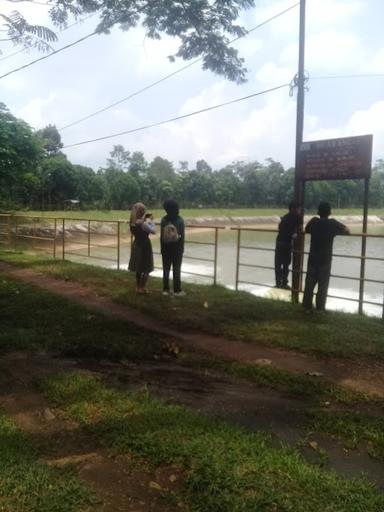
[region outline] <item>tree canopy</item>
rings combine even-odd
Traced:
[[[100,20],[94,30],[98,33],[109,33],[113,26],[117,26],[124,31],[140,25],[145,29],[147,37],[159,40],[163,34],[178,38],[179,44],[177,52],[169,57],[172,62],[177,58],[188,60],[201,58],[203,69],[208,69],[231,80],[240,83],[245,81],[246,71],[243,59],[239,56],[238,51],[230,46],[231,40],[246,34],[246,29],[237,23],[241,11],[254,6],[255,0],[174,0],[121,0],[117,1],[103,0],[51,0],[50,17],[55,26],[62,28],[67,24],[70,16],[79,17],[93,13],[98,14]],[[47,50],[50,42],[56,40],[55,34],[45,27],[31,25],[17,10],[7,17],[0,13],[0,17],[3,21],[3,28],[8,34],[8,40],[27,46],[35,46]],[[10,0],[17,4],[19,0]]]
[[[159,154],[149,162],[141,151],[128,151],[121,145],[114,146],[105,165],[96,172],[92,168],[73,164],[61,150],[62,146],[61,138],[54,126],[50,125],[36,132],[25,122],[13,116],[4,104],[0,104],[0,208],[61,209],[67,199],[79,199],[82,208],[98,208],[127,209],[136,201],[141,200],[151,207],[159,206],[165,199],[172,197],[178,200],[183,207],[202,205],[208,207],[284,207],[292,200],[294,184],[294,168],[285,169],[282,164],[270,158],[263,163],[256,161],[236,161],[216,170],[204,160],[199,160],[193,165],[184,160],[177,166]],[[330,201],[333,206],[346,208],[362,205],[364,192],[362,180],[308,182],[306,186],[305,207],[315,209],[320,200]],[[384,207],[384,160],[378,160],[372,172],[370,192],[370,207]]]

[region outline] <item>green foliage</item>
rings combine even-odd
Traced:
[[[296,451],[285,447],[273,448],[268,437],[260,434],[248,434],[239,429],[218,421],[205,418],[178,406],[167,405],[142,394],[127,396],[104,386],[93,377],[77,374],[67,374],[45,382],[43,386],[48,398],[64,409],[69,417],[79,422],[81,426],[96,435],[117,453],[129,452],[158,464],[177,464],[185,474],[184,500],[191,510],[198,512],[249,512],[254,511],[273,512],[277,511],[312,512],[381,512],[384,506],[384,498],[365,480],[347,480],[305,463]]]
[[[230,80],[240,83],[245,81],[246,70],[243,59],[239,57],[238,51],[230,46],[230,40],[246,34],[246,30],[237,23],[240,11],[254,6],[254,0],[222,0],[214,2],[207,0],[186,0],[179,2],[168,0],[158,0],[154,2],[146,2],[135,0],[120,2],[85,0],[53,0],[49,3],[51,20],[60,27],[66,26],[70,14],[76,17],[98,12],[100,22],[95,30],[100,33],[109,33],[113,26],[117,25],[123,30],[128,30],[138,25],[143,25],[147,38],[160,39],[163,34],[179,38],[179,47],[177,52],[168,58],[173,61],[176,57],[185,60],[201,58],[203,68],[223,76]],[[42,49],[49,49],[48,42],[57,40],[55,34],[46,27],[29,25],[24,17],[19,12],[14,12],[8,17],[2,14],[3,26],[9,37],[14,43],[26,46],[36,46]]]
[[[315,409],[308,412],[309,420],[308,428],[313,431],[334,435],[344,443],[349,448],[355,448],[361,443],[366,443],[369,452],[371,456],[384,460],[384,421],[381,415],[372,415],[363,411],[360,411],[355,408],[353,410],[341,411],[333,410]]]
[[[2,328],[0,334],[0,351],[44,349],[55,350],[67,355],[82,357],[119,359],[124,358],[148,358],[161,351],[162,340],[161,336],[156,337],[144,330],[122,321],[104,318],[103,315],[79,307],[63,299],[31,286],[24,285],[0,274],[0,309],[2,313]],[[34,314],[30,314],[33,307]]]
[[[25,122],[14,117],[9,111],[4,104],[0,103],[0,204],[6,207],[25,200],[33,191],[35,184],[31,178],[42,154],[40,143],[30,127]]]
[[[42,143],[44,150],[48,156],[51,156],[58,153],[61,149],[63,147],[63,143],[61,141],[61,137],[55,125],[48,125],[42,129],[37,131],[36,134],[42,141]]]
[[[17,11],[12,11],[8,17],[5,13],[0,13],[0,20],[3,22],[0,24],[1,32],[7,33],[7,40],[12,41],[14,45],[21,45],[27,48],[32,47],[36,48],[41,51],[48,51],[52,49],[49,43],[58,41],[55,33],[47,27],[39,25],[33,25],[29,24],[22,14]]]
[[[307,315],[301,306],[272,299],[257,297],[245,292],[235,292],[220,286],[206,286],[188,284],[186,297],[176,303],[171,303],[173,315],[169,316],[170,302],[173,298],[161,299],[162,283],[161,279],[151,278],[152,294],[144,297],[138,297],[134,292],[134,280],[130,273],[67,262],[38,259],[31,259],[26,255],[16,255],[1,253],[1,259],[17,262],[22,265],[31,266],[39,272],[45,272],[58,278],[70,280],[91,286],[99,293],[111,297],[116,301],[148,313],[153,317],[162,320],[167,317],[167,322],[182,330],[196,331],[225,336],[230,339],[246,341],[252,343],[279,346],[328,357],[333,356],[354,358],[373,357],[382,360],[384,356],[383,324],[381,319],[376,319],[354,314],[331,312],[320,314]]]
[[[0,206],[9,209],[13,207],[56,210],[62,208],[65,200],[78,199],[82,208],[128,209],[138,200],[144,201],[151,209],[161,206],[164,200],[171,197],[179,201],[183,208],[196,206],[225,207],[287,207],[294,194],[294,168],[285,170],[281,164],[270,158],[263,164],[257,161],[249,162],[238,161],[214,171],[205,160],[198,160],[194,168],[189,169],[188,162],[182,162],[177,172],[171,162],[158,155],[149,163],[142,152],[129,152],[121,145],[115,145],[105,166],[95,174],[91,168],[72,164],[61,151],[62,144],[60,135],[55,126],[49,125],[35,134],[28,125],[10,114],[4,105],[0,105]],[[305,208],[315,210],[320,200],[326,199],[335,208],[355,207],[363,203],[363,182],[346,180],[311,182],[306,185]],[[370,193],[370,207],[384,207],[384,163],[379,159],[372,173]]]
[[[32,512],[77,512],[90,504],[90,495],[79,481],[67,470],[59,470],[49,467],[38,461],[39,454],[33,447],[31,440],[27,435],[22,433],[4,414],[0,413],[0,509],[9,512],[27,511]]]

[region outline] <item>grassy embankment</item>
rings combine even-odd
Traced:
[[[205,418],[179,407],[167,405],[145,395],[130,395],[107,388],[99,381],[87,376],[76,374],[52,378],[44,383],[43,388],[49,400],[116,453],[130,453],[155,465],[176,464],[184,480],[182,496],[174,496],[177,501],[181,499],[196,511],[235,511],[262,510],[266,511],[289,510],[299,511],[378,512],[384,508],[384,498],[362,481],[345,481],[334,474],[307,464],[294,449],[272,447],[268,437],[262,434],[249,434],[220,422]],[[118,320],[111,320],[29,285],[22,284],[2,274],[0,281],[0,307],[2,312],[3,328],[0,338],[1,354],[13,349],[35,351],[44,349],[79,357],[101,357],[114,360],[127,358],[146,359],[160,353],[163,340]],[[308,403],[308,430],[316,427],[313,406],[317,404],[317,431],[331,432],[350,445],[362,441],[370,443],[372,454],[383,457],[384,429],[380,420],[357,411],[358,403],[376,407],[376,403],[363,396],[318,382],[310,388],[310,378],[303,376],[289,378],[288,373],[266,368],[254,368],[248,378],[262,386],[288,390],[299,395],[305,392]],[[45,494],[40,492],[42,479],[52,493],[59,484],[51,484],[46,476],[42,477],[32,464],[29,452],[24,449],[20,459],[12,455],[12,471],[17,477],[0,483],[0,495],[5,499],[12,494],[14,511],[19,510],[26,495],[19,492],[20,484],[37,500],[23,509],[37,511],[79,511],[81,501],[86,495],[78,483],[69,479],[59,488],[65,499],[66,492],[72,492],[72,497],[65,506],[59,503],[52,509],[41,504]],[[356,417],[322,428],[327,413],[319,405],[325,399],[343,402]],[[211,367],[247,377],[247,366],[210,361]],[[4,451],[13,449],[7,431],[16,432],[6,419],[1,434],[7,441],[2,444]],[[194,354],[191,360],[207,370],[210,363]],[[4,455],[1,467],[10,468],[4,463],[10,458]],[[26,466],[34,473],[22,476]],[[186,354],[184,364],[192,364]]]
[[[209,217],[213,217],[228,216],[232,217],[243,216],[280,216],[286,213],[286,208],[189,208],[182,208],[181,215],[186,218]],[[54,217],[78,219],[113,220],[128,220],[130,211],[124,210],[87,210],[71,211],[65,210],[63,211],[36,211],[14,212],[20,215],[24,214],[39,217],[53,216]],[[344,215],[363,215],[363,208],[351,208],[349,209],[333,209],[333,216]],[[158,221],[164,214],[164,209],[149,209]],[[376,215],[384,217],[384,209],[374,208],[369,210],[369,215]],[[315,211],[307,211],[306,214],[315,214]]]
[[[76,477],[71,470],[60,470],[52,468],[39,461],[39,454],[30,438],[18,429],[12,421],[0,412],[0,510],[8,512],[79,512],[86,509],[90,503],[90,494]]]
[[[69,418],[74,419],[86,430],[97,436],[108,447],[116,453],[128,453],[145,458],[156,465],[176,465],[184,479],[181,497],[188,508],[196,511],[213,512],[279,511],[312,512],[336,511],[341,512],[380,512],[384,506],[384,496],[375,493],[368,484],[358,480],[348,481],[337,477],[334,473],[325,471],[305,463],[296,451],[285,447],[273,448],[266,436],[261,434],[250,434],[222,422],[205,418],[181,407],[167,405],[143,394],[130,396],[106,387],[94,377],[76,374],[68,374],[44,383],[43,388],[48,398],[65,411]]]
[[[136,295],[133,275],[124,271],[117,271],[67,262],[48,260],[20,253],[2,252],[0,258],[18,265],[30,266],[39,272],[46,273],[59,279],[75,281],[95,289],[97,293],[109,297],[115,301],[151,314],[155,318],[162,320],[167,319],[167,323],[187,331],[196,331],[225,336],[231,339],[266,345],[278,346],[327,357],[332,356],[357,358],[368,357],[384,360],[384,347],[383,324],[382,320],[335,312],[307,315],[300,305],[295,305],[281,301],[257,297],[245,292],[235,292],[220,286],[204,286],[189,284],[185,286],[187,292],[187,296],[179,299],[161,296],[161,279],[151,278],[150,283],[152,294],[142,297]]]

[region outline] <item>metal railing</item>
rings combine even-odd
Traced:
[[[361,238],[362,242],[360,255],[333,253],[332,258],[339,258],[352,259],[360,262],[359,269],[359,277],[347,275],[331,273],[330,277],[336,279],[341,279],[356,282],[359,284],[358,298],[328,294],[328,298],[350,301],[358,304],[358,312],[362,314],[364,305],[370,305],[382,308],[382,317],[384,320],[384,257],[368,256],[366,242],[369,239],[378,239],[383,241],[383,254],[384,252],[384,235],[358,233],[348,235],[348,237],[356,237]],[[271,253],[273,259],[274,258],[275,248],[272,246],[267,247],[263,246],[253,246],[242,242],[242,233],[247,232],[278,234],[276,229],[253,228],[248,228],[232,227],[231,229],[237,231],[236,260],[236,278],[235,289],[238,290],[240,284],[257,286],[267,288],[275,288],[274,278],[267,283],[263,283],[241,279],[241,268],[251,268],[275,271],[274,265],[263,265],[256,263],[247,263],[242,261],[243,251],[258,251]],[[383,299],[380,303],[365,299],[365,283],[372,283],[381,285],[383,292]],[[373,261],[383,263],[381,279],[366,278],[367,264]],[[306,271],[303,267],[298,271],[301,276],[306,276]],[[308,256],[309,252],[305,250],[299,253],[303,256]],[[303,292],[302,284],[299,290],[292,290],[301,293]],[[304,280],[300,279],[300,284]]]
[[[187,260],[192,261],[202,262],[205,264],[209,263],[212,267],[212,272],[209,274],[205,273],[203,274],[198,272],[182,270],[183,274],[199,277],[206,279],[210,279],[215,286],[217,284],[218,252],[219,230],[224,229],[222,226],[206,226],[190,224],[186,224],[185,251],[183,257],[183,261]],[[188,236],[201,231],[205,234],[213,230],[213,239],[208,241],[196,240],[192,239]],[[211,254],[202,256],[189,254],[189,251],[193,246],[198,247],[204,247],[204,251],[207,247]],[[154,255],[161,256],[160,250],[154,250]],[[161,265],[155,265],[155,269],[162,269]]]
[[[40,217],[24,215],[0,214],[0,244],[4,245],[15,250],[22,249],[40,250],[50,255],[54,258],[69,259],[92,260],[109,263],[119,270],[122,262],[121,251],[131,245],[128,221],[115,221],[92,219],[53,217]],[[218,253],[218,233],[222,226],[206,226],[187,224],[185,227],[188,234],[185,243],[186,249],[183,259],[211,264],[212,270],[209,274],[183,270],[183,274],[209,279],[215,284],[217,283]],[[193,232],[202,232],[208,233],[213,231],[213,238],[207,241],[193,240]],[[212,254],[208,255],[191,254],[189,249],[194,246],[204,247],[204,251],[208,250]],[[159,236],[155,234],[154,239],[155,243],[159,241]],[[160,256],[160,251],[155,249],[154,255]],[[160,269],[158,264],[155,268]],[[99,229],[102,224],[103,229]]]
[[[0,214],[0,245],[15,250],[23,249],[43,251],[54,258],[68,259],[93,260],[99,264],[103,261],[117,269],[122,267],[122,251],[126,251],[127,259],[131,241],[128,222],[91,219],[73,219],[53,217],[41,217],[24,215]],[[230,228],[236,235],[235,289],[239,290],[239,285],[249,285],[266,288],[274,288],[274,244],[269,240],[267,244],[255,246],[243,239],[244,233],[257,235],[259,239],[267,233],[274,239],[278,230],[261,228],[236,226]],[[330,278],[346,280],[357,283],[359,287],[357,298],[329,294],[329,298],[354,302],[358,304],[358,311],[362,314],[364,305],[370,305],[382,308],[382,315],[384,320],[384,258],[367,254],[367,239],[383,240],[383,250],[380,254],[384,254],[384,235],[366,234],[351,234],[350,237],[360,237],[362,241],[360,255],[334,252],[333,259],[351,259],[359,262],[359,275],[354,276],[332,273]],[[208,279],[215,285],[218,281],[218,259],[219,233],[223,226],[205,226],[193,224],[186,224],[185,251],[183,261],[200,262],[211,267],[211,272],[204,273],[183,269],[182,273],[204,279]],[[365,296],[365,284],[377,284],[382,286],[383,300],[379,302],[368,300]],[[244,279],[241,274],[243,269],[263,270],[262,282],[250,279]],[[251,254],[260,253],[269,254],[266,264],[255,261],[244,261],[245,253]],[[372,262],[383,263],[382,273],[376,277],[367,277],[367,270]],[[153,237],[154,255],[160,257],[159,242],[159,235]],[[305,276],[306,272],[303,267],[300,271],[301,276]],[[268,272],[273,272],[273,277],[266,278]],[[309,252],[304,250],[301,254],[306,257]],[[155,269],[160,269],[161,265],[155,265]]]

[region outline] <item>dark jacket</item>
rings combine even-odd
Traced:
[[[332,255],[333,241],[335,236],[349,234],[348,228],[343,224],[333,219],[313,217],[306,226],[305,232],[311,234],[310,253],[309,251],[308,265],[329,265],[332,260]]]
[[[165,215],[161,220],[160,242],[161,246],[161,253],[169,251],[177,251],[184,252],[185,228],[184,221],[182,217],[178,215]],[[173,224],[176,228],[179,235],[179,240],[174,243],[169,243],[165,244],[163,241],[163,228],[168,224]]]
[[[300,216],[294,213],[289,212],[281,218],[278,228],[278,235],[276,241],[280,244],[284,244],[290,247],[293,235],[298,232],[300,226],[301,220]]]

